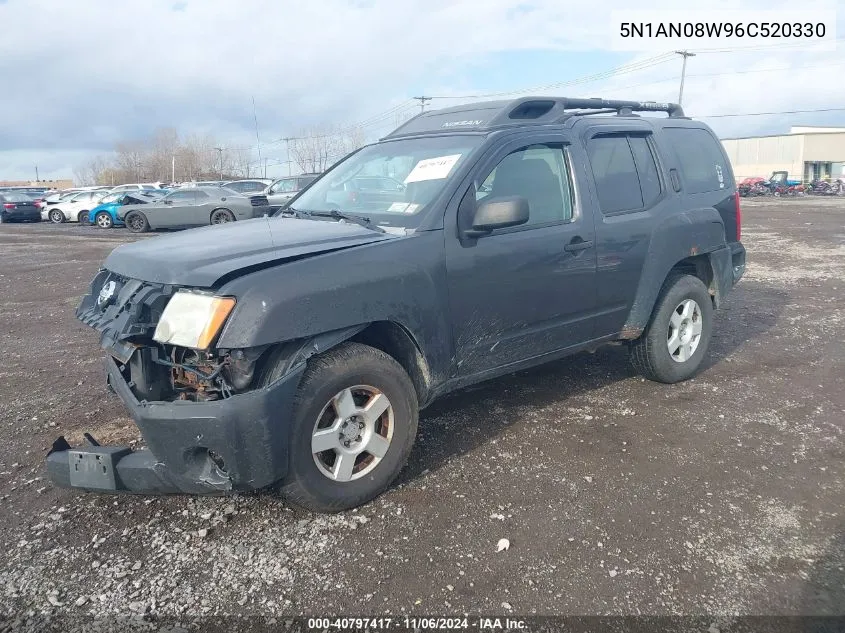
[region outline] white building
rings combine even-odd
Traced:
[[[748,177],[768,177],[775,171],[787,171],[789,179],[799,179],[807,182],[817,179],[830,179],[845,178],[845,127],[824,127],[796,126],[791,128],[788,134],[768,136],[722,139],[723,144],[731,161],[735,176],[738,181]]]

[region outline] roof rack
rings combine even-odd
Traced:
[[[525,97],[513,100],[478,102],[420,113],[389,134],[385,138],[418,134],[442,132],[449,130],[488,130],[498,127],[531,124],[544,124],[557,123],[574,116],[615,113],[619,116],[634,116],[633,112],[666,112],[670,118],[686,118],[680,105],[673,103],[626,101],[595,98],[541,97]]]

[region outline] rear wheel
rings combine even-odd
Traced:
[[[57,224],[65,222],[66,219],[64,213],[59,209],[52,209],[49,213],[49,218],[52,223],[57,223]]]
[[[345,343],[311,360],[301,381],[294,404],[289,474],[282,486],[282,492],[292,502],[314,511],[335,512],[359,506],[373,499],[387,488],[404,466],[416,436],[418,420],[418,404],[415,390],[407,373],[393,358],[381,351],[359,343]]]
[[[132,211],[126,215],[124,221],[128,229],[132,232],[137,233],[141,233],[149,231],[150,227],[147,219],[145,215],[139,211]]]
[[[89,211],[83,211],[79,213],[77,218],[79,223],[83,225],[88,225],[89,223]]]
[[[711,298],[704,283],[696,277],[689,275],[673,275],[665,282],[657,301],[650,322],[642,336],[630,344],[630,356],[633,366],[647,379],[665,383],[673,383],[685,380],[696,374],[706,353],[711,338],[713,309]]]
[[[226,209],[218,209],[213,211],[210,217],[210,224],[219,224],[233,222],[235,221],[235,216],[230,210]]]
[[[98,212],[95,217],[95,222],[98,227],[104,229],[112,228],[114,224],[113,220],[111,216],[108,212]]]

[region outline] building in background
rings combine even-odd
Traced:
[[[49,180],[40,180],[36,181],[28,180],[13,181],[0,179],[0,187],[47,187],[60,190],[71,188],[74,186],[72,179]]]
[[[845,127],[827,127],[793,126],[788,134],[767,136],[722,139],[723,145],[731,161],[735,176],[738,181],[748,177],[769,177],[774,171],[787,171],[789,179],[799,179],[807,182],[818,179],[830,179],[845,178]]]

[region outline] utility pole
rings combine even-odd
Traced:
[[[680,85],[678,101],[678,105],[682,105],[683,92],[684,88],[685,74],[686,66],[688,57],[693,57],[696,55],[685,50],[681,51],[675,51],[675,53],[680,55],[683,57],[683,61]]]
[[[258,162],[260,166],[262,160],[261,155],[260,140],[259,135],[259,131],[256,112],[255,100],[253,95],[252,99],[255,128],[257,143]]]
[[[176,179],[175,178],[175,153],[172,157],[172,168],[171,179],[171,183],[175,183]]]
[[[35,168],[36,174],[36,182],[40,182],[38,167],[36,164]]]
[[[287,156],[288,174],[289,178],[292,174],[292,167],[290,149],[290,142],[294,140],[298,140],[298,137],[286,137],[282,139],[286,142]]]
[[[425,109],[425,105],[431,101],[433,97],[419,96],[417,97],[411,97],[414,99],[419,101],[420,103],[420,113],[423,113]]]
[[[214,149],[219,153],[220,169],[219,173],[221,182],[223,179],[223,148],[221,147],[215,147]]]

